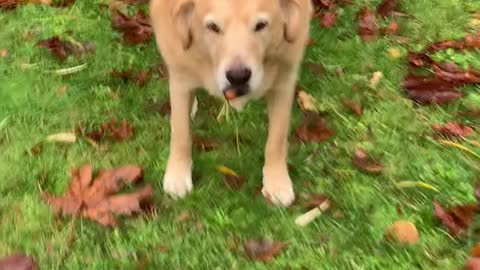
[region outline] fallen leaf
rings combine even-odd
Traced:
[[[142,86],[146,85],[149,81],[150,80],[150,76],[149,72],[144,70],[142,71],[134,72],[130,70],[119,71],[115,69],[110,73],[112,77],[121,79],[125,82],[132,81],[136,83],[137,85]]]
[[[329,28],[336,24],[337,19],[337,15],[336,11],[328,11],[322,14],[321,23],[323,27],[324,28]]]
[[[145,13],[141,10],[134,16],[130,17],[118,11],[115,11],[112,17],[112,27],[118,31],[122,32],[124,42],[128,44],[134,45],[148,42],[152,39],[153,35],[153,30],[149,21]]]
[[[473,129],[470,127],[458,122],[448,122],[443,125],[437,124],[433,125],[433,128],[435,132],[438,137],[457,138],[464,138],[469,136],[473,134]]]
[[[389,57],[393,59],[397,59],[402,57],[402,53],[401,53],[400,49],[394,47],[392,48],[388,48],[387,50]]]
[[[480,243],[477,243],[471,250],[471,255],[474,257],[480,257]]]
[[[383,0],[379,5],[377,8],[377,11],[378,15],[385,17],[390,16],[397,6],[399,1],[397,0]]]
[[[467,270],[480,270],[480,258],[469,258],[467,262],[466,269]]]
[[[419,234],[415,226],[412,222],[400,220],[395,222],[386,230],[385,237],[388,240],[400,244],[413,245],[418,243],[420,239]]]
[[[302,111],[307,112],[313,112],[317,110],[316,107],[316,103],[317,103],[314,97],[303,90],[299,90],[297,94],[297,102],[302,110]]]
[[[360,11],[358,17],[358,32],[363,41],[367,42],[371,42],[377,39],[379,32],[375,14],[372,10],[367,7],[363,7]]]
[[[129,184],[133,185],[139,182],[143,177],[143,170],[141,167],[132,165],[110,169],[100,170],[94,180],[92,180],[92,174],[93,170],[92,165],[87,165],[73,169],[71,175],[71,181],[67,191],[63,195],[59,196],[51,195],[47,193],[43,194],[43,198],[51,207],[54,212],[64,215],[80,215],[95,221],[105,226],[114,226],[118,224],[114,215],[122,215],[131,216],[132,214],[141,210],[140,203],[150,198],[153,192],[152,186],[147,185],[131,193],[116,195],[112,195],[121,190],[125,184]]]
[[[451,236],[456,237],[462,235],[465,231],[471,224],[473,220],[473,215],[479,210],[479,206],[476,204],[459,205],[448,209],[445,209],[436,201],[433,202],[434,210],[434,215],[441,221],[444,226],[446,226]]]
[[[224,178],[225,185],[232,191],[236,191],[241,189],[245,183],[245,178],[239,175],[234,171],[224,166],[218,166],[217,169],[219,172],[223,174]]]
[[[466,71],[462,70],[459,66],[451,62],[442,63],[441,64],[433,63],[433,67],[436,77],[444,81],[451,82],[458,84],[476,83],[480,83],[480,72],[475,70],[472,68]]]
[[[68,132],[64,133],[60,133],[54,134],[47,136],[46,140],[48,141],[66,143],[75,143],[76,141],[76,135],[75,133],[71,133]]]
[[[359,148],[360,149],[356,149],[352,160],[354,165],[359,169],[364,172],[375,174],[379,174],[383,171],[384,167],[381,163],[372,157],[363,149]]]
[[[319,206],[323,203],[327,201],[331,201],[330,199],[327,195],[319,193],[313,193],[309,194],[304,203],[304,207],[308,209],[312,209],[317,207]]]
[[[81,56],[81,55],[95,51],[95,44],[87,42],[83,43],[74,43],[67,41],[63,41],[57,36],[53,36],[53,37],[37,42],[36,47],[42,47],[48,49],[55,57],[61,61],[63,61],[67,59],[69,55],[73,55],[77,57]]]
[[[77,128],[77,135],[84,136],[96,142],[99,142],[103,140],[120,141],[125,141],[133,136],[134,129],[132,124],[124,120],[119,124],[114,117],[110,122],[103,123],[97,130],[86,132],[81,129],[82,128]]]
[[[37,264],[31,257],[23,255],[18,254],[16,255],[8,256],[0,259],[0,269],[3,270],[37,270],[39,269]],[[0,7],[1,9],[1,4]]]
[[[296,130],[296,134],[298,138],[304,142],[322,142],[327,140],[331,138],[335,133],[335,131],[328,128],[327,125],[326,120],[322,118],[316,113],[311,112],[307,112],[305,115],[304,120]]]
[[[0,57],[6,57],[8,54],[8,50],[6,49],[0,49]]]
[[[243,245],[246,256],[252,260],[254,260],[266,262],[270,261],[275,257],[279,255],[283,249],[287,246],[286,243],[264,239],[257,239],[253,240],[246,240]]]
[[[396,22],[391,22],[387,27],[383,28],[382,28],[381,32],[385,35],[393,35],[397,34],[400,29],[400,27],[398,23]]]
[[[410,74],[404,79],[403,86],[405,91],[408,96],[413,100],[418,103],[423,105],[434,104],[444,104],[457,99],[463,97],[463,93],[456,89],[457,84],[455,83],[445,81],[434,77],[426,76],[418,76]]]
[[[193,137],[193,145],[195,145],[199,150],[204,152],[208,152],[212,151],[219,146],[219,143],[216,141],[212,139],[203,137],[196,135],[194,136]]]
[[[361,105],[356,102],[352,100],[347,99],[343,98],[342,101],[343,105],[353,112],[355,115],[360,116],[362,115],[362,109]]]
[[[0,0],[0,10],[10,10],[14,9],[20,4],[20,0]]]

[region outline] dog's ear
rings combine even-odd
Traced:
[[[173,9],[173,16],[174,26],[177,33],[180,39],[184,50],[188,50],[191,46],[193,42],[192,25],[193,14],[195,6],[193,0],[179,0],[175,5]]]
[[[302,11],[301,0],[280,0],[280,3],[284,19],[284,37],[287,42],[292,43],[296,40],[297,34],[301,31],[300,27],[302,26]]]

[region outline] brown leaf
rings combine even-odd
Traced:
[[[409,52],[408,55],[408,60],[410,65],[414,67],[422,67],[428,64],[429,64],[433,63],[433,59],[429,57],[426,53],[420,52],[422,53],[417,53]]]
[[[141,167],[132,165],[99,171],[96,177],[92,184],[92,165],[87,165],[76,169],[72,169],[72,178],[67,192],[61,196],[55,196],[47,194],[43,194],[43,199],[50,205],[55,213],[60,213],[64,215],[75,215],[80,214],[84,217],[91,219],[105,226],[113,226],[117,225],[115,215],[125,215],[129,216],[136,212],[141,211],[140,203],[149,199],[153,193],[153,186],[147,185],[131,193],[116,195],[111,195],[121,190],[126,183],[134,184],[141,180],[143,176],[143,171]]]
[[[388,240],[396,243],[401,244],[413,245],[418,243],[420,239],[419,234],[417,229],[413,223],[408,221],[399,220],[394,223],[386,230],[385,237]]]
[[[396,22],[390,22],[389,25],[381,30],[384,35],[393,35],[397,34],[400,29],[400,27],[398,23]]]
[[[435,132],[438,137],[457,138],[464,138],[469,136],[473,134],[473,129],[470,127],[458,122],[448,122],[443,125],[437,124],[433,125],[433,128]]]
[[[397,0],[383,0],[379,5],[377,8],[377,11],[378,15],[383,16],[383,17],[390,16],[397,6],[399,1]]]
[[[14,9],[20,4],[20,0],[0,0],[0,10],[10,10]]]
[[[0,49],[0,57],[6,57],[8,54],[9,53],[7,49]]]
[[[63,41],[57,36],[50,37],[51,38],[37,42],[36,47],[42,47],[48,49],[55,57],[61,61],[63,61],[67,59],[69,55],[81,56],[81,55],[95,51],[95,45],[89,42],[83,43],[74,44],[68,41]]]
[[[423,105],[434,104],[443,104],[463,97],[463,93],[456,89],[457,83],[449,82],[434,77],[426,76],[418,76],[411,74],[404,79],[403,86],[406,93],[411,99],[418,103]]]
[[[304,204],[305,208],[310,209],[311,209],[315,208],[319,206],[323,203],[327,201],[331,201],[327,195],[319,193],[312,193],[310,194],[309,194]]]
[[[298,138],[304,142],[322,142],[327,140],[331,138],[335,134],[335,130],[328,129],[325,119],[321,118],[317,113],[311,112],[306,112],[304,120],[296,130],[296,134]]]
[[[281,252],[288,244],[282,242],[263,239],[256,239],[254,240],[246,240],[243,245],[246,256],[252,260],[254,260],[266,262],[271,261],[274,257],[278,256]]]
[[[480,270],[480,258],[469,258],[467,262],[466,269],[467,270]]]
[[[193,137],[193,145],[195,145],[199,150],[204,152],[208,152],[212,151],[219,146],[219,143],[216,141],[212,139],[203,137],[196,135],[194,136]]]
[[[239,175],[234,171],[224,166],[218,166],[217,169],[220,173],[222,173],[224,177],[224,181],[227,188],[233,191],[235,191],[240,190],[243,186],[245,182],[245,178]]]
[[[136,83],[137,85],[142,86],[146,85],[149,82],[150,78],[150,74],[147,70],[139,71],[134,73],[133,71],[129,70],[119,71],[115,69],[113,69],[111,73],[112,77],[121,79],[124,82],[132,81]]]
[[[96,142],[99,142],[103,140],[120,141],[125,141],[133,136],[134,129],[132,124],[124,120],[119,124],[115,118],[109,122],[101,124],[101,125],[97,130],[86,132],[82,130],[77,130],[77,134],[84,136]]]
[[[471,250],[471,255],[474,257],[480,257],[480,243],[477,243]]]
[[[359,148],[360,149],[356,149],[352,160],[354,165],[359,169],[364,172],[375,174],[379,174],[383,171],[384,167],[383,165],[372,157],[363,149]]]
[[[479,210],[479,206],[476,204],[459,205],[448,209],[445,209],[436,201],[433,202],[434,210],[434,215],[441,221],[444,226],[446,226],[452,236],[455,237],[462,235],[465,231],[471,224],[473,220],[473,215]]]
[[[324,28],[329,28],[335,25],[337,20],[337,15],[336,11],[328,11],[322,14],[321,23],[323,27]]]
[[[480,73],[472,68],[466,71],[461,70],[459,66],[454,63],[446,63],[440,64],[434,63],[433,68],[437,77],[443,81],[452,82],[456,84],[473,83],[480,83]]]
[[[362,109],[361,105],[352,100],[346,99],[342,99],[342,101],[343,105],[349,109],[355,114],[358,116],[361,116],[362,114]]]
[[[119,31],[123,33],[123,39],[126,44],[134,45],[142,43],[147,43],[152,39],[153,35],[153,30],[149,21],[145,13],[140,10],[134,17],[130,17],[118,11],[115,11],[112,17],[112,27]]]
[[[0,269],[3,270],[37,270],[39,269],[37,264],[31,257],[23,255],[18,254],[16,255],[8,256],[0,259]],[[0,3],[0,9],[1,7],[1,1]]]
[[[360,11],[359,15],[358,16],[358,32],[364,42],[371,42],[377,39],[379,32],[379,31],[376,19],[376,15],[372,10],[367,7],[363,7]]]

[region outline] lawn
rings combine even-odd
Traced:
[[[464,86],[465,97],[444,105],[419,106],[406,97],[401,83],[407,72],[407,50],[419,50],[433,41],[462,38],[472,26],[472,13],[480,10],[479,0],[429,0],[403,1],[399,8],[410,17],[399,18],[401,36],[409,37],[408,44],[401,43],[391,35],[369,43],[363,42],[357,34],[357,14],[362,6],[376,7],[378,0],[358,0],[353,4],[339,9],[338,23],[324,30],[316,19],[311,25],[314,44],[308,47],[299,81],[302,88],[317,99],[319,108],[336,135],[322,143],[302,143],[296,138],[294,130],[302,121],[302,111],[295,105],[293,114],[289,162],[297,196],[305,197],[314,192],[326,194],[336,203],[332,210],[302,229],[293,222],[305,210],[300,203],[287,209],[270,206],[258,193],[267,128],[264,101],[253,102],[241,113],[229,113],[229,119],[216,119],[224,103],[199,92],[199,112],[193,126],[196,134],[216,140],[220,145],[210,152],[194,151],[195,188],[193,193],[183,200],[175,201],[163,194],[161,183],[169,150],[169,119],[153,108],[168,98],[167,83],[155,70],[161,59],[154,42],[133,46],[122,45],[120,33],[112,30],[110,9],[100,6],[101,0],[78,1],[70,7],[58,8],[41,5],[24,5],[10,11],[0,11],[0,49],[6,49],[8,54],[0,59],[0,122],[4,120],[0,135],[0,257],[19,252],[33,256],[42,269],[407,269],[462,269],[479,237],[473,227],[462,237],[454,239],[434,216],[432,202],[434,198],[446,206],[474,202],[473,186],[479,175],[479,159],[459,149],[440,144],[433,135],[432,124],[460,120],[475,128],[479,118],[461,118],[457,115],[471,105],[480,108],[480,86]],[[139,163],[145,170],[144,182],[153,184],[155,212],[122,219],[118,227],[106,228],[86,219],[56,218],[40,196],[44,192],[62,194],[70,183],[70,168],[92,163],[96,169]],[[44,143],[40,152],[30,150],[50,134],[73,131],[80,122],[90,128],[113,118],[126,119],[135,126],[134,137],[124,142],[109,142],[106,147],[94,147],[84,138],[72,144]],[[34,46],[38,41],[56,35],[76,41],[95,42],[96,52],[60,62],[45,49]],[[289,244],[273,261],[266,263],[251,261],[234,241],[265,237]],[[420,243],[412,246],[402,246],[385,242],[383,236],[387,226],[398,220],[408,220],[415,224],[420,234]],[[380,175],[362,173],[352,163],[352,155],[359,146],[380,158],[385,168]],[[124,82],[111,76],[111,70],[154,70],[152,78],[143,88],[132,82]],[[247,178],[245,185],[238,191],[227,190],[222,176],[215,168],[223,164]],[[471,51],[437,55],[480,67],[480,54]],[[363,105],[362,117],[351,113],[341,102],[345,97]],[[480,154],[478,137],[476,133],[459,143]],[[69,75],[61,76],[50,72],[85,64],[86,68]],[[369,80],[377,70],[384,75],[375,89],[369,87]],[[416,181],[431,185],[433,189],[422,186],[398,187],[404,181]],[[307,68],[309,62],[323,65],[322,70],[314,72]],[[391,57],[391,47],[400,52],[400,57]]]

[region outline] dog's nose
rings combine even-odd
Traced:
[[[243,67],[237,67],[229,70],[226,73],[227,80],[233,85],[241,85],[245,84],[250,80],[251,76],[251,71],[249,68]]]

